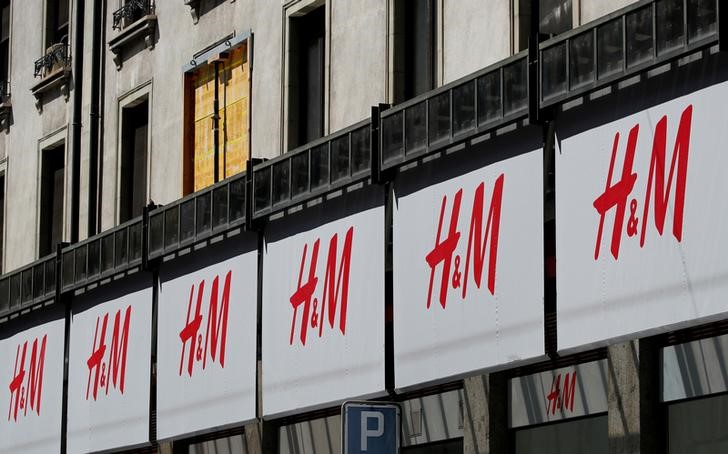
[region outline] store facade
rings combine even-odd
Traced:
[[[659,25],[650,21],[651,55],[637,53],[625,32],[613,44],[610,27],[632,28],[643,15],[660,15],[661,1],[644,1],[575,31],[394,107],[373,107],[371,118],[268,161],[248,165],[250,170],[166,206],[148,207],[143,216],[0,279],[0,384],[0,407],[9,411],[0,421],[0,450],[35,452],[341,453],[341,404],[349,400],[397,401],[402,411],[402,453],[420,454],[475,452],[621,452],[637,445],[644,452],[719,452],[728,444],[728,303],[726,178],[728,126],[728,62],[723,52],[717,3],[712,3],[714,28],[691,28],[696,18],[685,12],[682,38],[665,47]],[[591,67],[578,67],[591,54]],[[610,57],[619,69],[602,65]]]

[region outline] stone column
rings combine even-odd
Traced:
[[[659,349],[651,338],[620,343],[608,347],[608,418],[609,452],[615,454],[626,454],[630,453],[655,454],[665,452],[665,422],[659,395],[660,391]]]
[[[507,380],[500,374],[495,373],[470,377],[464,380],[463,425],[464,453],[485,454],[508,452],[508,397]]]

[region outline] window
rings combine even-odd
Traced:
[[[124,4],[131,6],[130,16],[125,18],[125,27],[135,22],[151,12],[152,5],[152,0],[124,0]]]
[[[46,24],[45,45],[47,49],[55,44],[62,43],[68,44],[69,26],[69,0],[47,0],[46,5]]]
[[[579,0],[539,0],[539,31],[544,38],[552,37],[565,32],[571,29],[575,26],[575,8],[571,5]],[[514,11],[516,17],[514,31],[514,46],[516,51],[520,51],[528,48],[528,40],[530,32],[531,10],[531,0],[515,0]]]
[[[10,0],[0,0],[0,97],[3,93],[2,92],[5,87],[1,85],[6,84],[9,79],[9,67],[10,45]]]
[[[395,0],[394,5],[394,23],[393,102],[398,103],[433,89],[437,84],[437,21],[436,0]]]
[[[526,428],[515,431],[515,454],[536,454],[581,453],[586,452],[596,454],[607,454],[609,450],[607,415],[602,415],[533,427]]]
[[[200,441],[196,441],[188,444],[179,451],[189,454],[247,454],[248,452],[245,437],[242,433],[237,435],[223,436],[208,440]]]
[[[64,162],[65,148],[64,143],[42,151],[41,158],[40,201],[39,224],[39,258],[54,252],[57,243],[62,242],[63,232],[64,178]]]
[[[292,16],[290,20],[289,51],[289,66],[288,135],[288,141],[289,149],[308,143],[324,135],[325,107],[325,40],[326,36],[325,5],[316,8],[300,16]]]
[[[121,146],[119,191],[119,222],[122,223],[141,215],[147,202],[147,166],[148,144],[149,104],[147,97],[137,100],[122,109],[121,122]]]
[[[243,40],[236,46],[232,38],[228,38],[221,44],[222,50],[213,49],[205,53],[211,55],[206,59],[203,55],[193,68],[185,74],[185,127],[184,192],[188,193],[200,190],[221,180],[245,171],[250,149],[249,119],[250,105],[250,74],[248,40]]]
[[[668,406],[668,437],[670,454],[692,454],[725,452],[728,447],[728,434],[725,429],[725,425],[728,418],[728,394],[720,395],[679,402]]]

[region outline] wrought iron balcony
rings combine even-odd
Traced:
[[[524,51],[510,58],[382,112],[380,125],[381,133],[381,169],[390,169],[477,135],[491,131],[527,117],[529,96],[528,83],[527,52]]]
[[[151,0],[125,0],[122,7],[113,12],[113,29],[120,30],[135,22],[145,16],[154,14],[154,2]]]
[[[231,177],[203,190],[189,195],[168,205],[156,209],[150,212],[148,233],[149,237],[149,258],[154,259],[193,245],[236,228],[242,228],[246,218],[247,171]]]
[[[0,81],[0,108],[10,100],[11,92],[10,82],[8,81]]]
[[[699,50],[719,43],[719,0],[650,0],[641,1],[596,21],[544,42],[540,46],[540,106],[544,108],[561,103],[644,72]]]
[[[64,43],[58,43],[50,47],[44,56],[35,61],[34,66],[34,77],[44,77],[61,69],[66,69],[70,67],[70,49],[68,45]]]
[[[53,300],[56,293],[56,254],[52,254],[20,269],[4,274],[0,278],[0,320],[5,319],[12,314],[29,310],[34,307],[43,305]]]
[[[370,143],[371,137],[371,120],[365,120],[335,133],[312,142],[276,158],[255,166],[253,170],[253,218],[261,218],[314,198],[334,191],[366,179],[370,177],[372,156]]]
[[[140,268],[142,264],[143,250],[143,219],[139,217],[63,249],[61,255],[61,291],[66,292],[96,283],[102,280]]]

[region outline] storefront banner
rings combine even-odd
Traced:
[[[725,296],[728,292],[728,236],[725,231],[728,224],[728,181],[725,170],[728,166],[728,153],[723,152],[728,139],[728,106],[719,100],[728,99],[728,83],[721,83],[568,137],[558,137],[556,155],[556,214],[558,345],[560,351],[603,344],[612,339],[635,337],[651,332],[704,322],[728,312]]]
[[[367,187],[268,224],[264,246],[262,324],[263,409],[265,416],[280,415],[326,406],[337,405],[345,399],[369,397],[384,392],[384,248],[384,221],[383,194],[379,187]]]
[[[666,347],[662,351],[662,397],[664,402],[698,397],[727,392],[728,388],[728,335],[724,335]]]
[[[246,422],[256,418],[257,240],[255,236],[244,252],[237,245],[244,242],[239,236],[227,242],[206,248],[190,255],[162,265],[158,298],[157,437],[161,440]]]
[[[117,283],[109,284],[110,288],[100,288],[73,300],[70,337],[68,399],[68,453],[80,453],[143,445],[149,443],[151,337],[152,329],[152,302],[153,294],[150,277],[144,276],[128,277]]]
[[[0,414],[0,452],[15,452],[44,454],[51,452],[61,452],[61,433],[65,331],[65,323],[61,313],[52,320],[18,330],[13,327],[14,322],[5,323],[0,334],[0,408],[5,412]],[[24,317],[38,319],[32,314]]]
[[[608,389],[607,360],[599,360],[535,374],[513,378],[509,382],[509,427],[514,428],[540,424],[602,413],[608,411],[607,396]]]
[[[437,182],[429,170],[414,170],[399,176],[395,186],[395,202],[393,223],[394,343],[396,388],[401,389],[428,382],[443,381],[487,368],[538,357],[544,354],[543,178],[542,151],[539,149],[500,160]]]

